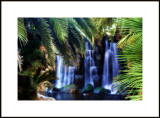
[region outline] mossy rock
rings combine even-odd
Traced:
[[[67,85],[61,88],[60,91],[60,92],[67,93],[74,93],[78,92],[78,90],[76,86],[77,85],[72,84],[71,85]]]
[[[96,87],[98,88],[94,89],[94,93],[102,95],[107,95],[111,93],[111,91],[107,89],[100,87]]]
[[[89,84],[88,83],[84,89],[83,93],[90,93],[94,91],[94,89],[93,85]]]

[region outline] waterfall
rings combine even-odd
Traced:
[[[108,38],[106,38],[105,43],[105,50],[104,61],[103,74],[102,83],[102,87],[103,87],[107,89],[111,90],[111,94],[117,93],[115,92],[117,91],[113,90],[112,85],[113,87],[112,81],[113,77],[115,77],[118,73],[119,68],[118,64],[118,60],[116,56],[117,51],[116,47],[117,47],[116,43],[110,42],[109,43]]]
[[[67,85],[72,84],[74,84],[74,76],[75,72],[74,74],[75,68],[75,67],[68,66],[70,67],[67,68],[68,74],[66,77],[67,79]]]
[[[94,57],[94,50],[91,49],[91,44],[90,46],[89,42],[86,41],[85,43],[86,49],[85,53],[86,55],[84,62],[84,67],[85,71],[84,75],[85,73],[85,86],[88,84],[92,84],[94,87],[94,83],[93,76],[97,75],[97,67],[95,66]]]
[[[56,75],[59,80],[56,81],[56,85],[54,85],[58,88],[61,88],[62,86],[62,82],[61,81],[63,77],[63,61],[60,56],[57,56],[57,70],[56,74],[58,75]]]
[[[119,68],[117,56],[116,58],[117,48],[117,47],[116,43],[112,42],[109,42],[107,38],[105,40],[105,47],[104,62],[103,69],[102,84],[101,86],[106,89],[107,89],[111,90],[111,94],[117,93],[115,92],[117,91],[113,90],[113,82],[112,84],[113,77],[115,77],[118,73]],[[96,64],[95,66],[95,61],[94,56],[96,51],[93,49],[92,49],[91,45],[87,40],[85,43],[86,48],[85,52],[84,67],[84,85],[90,84],[94,86],[95,83],[94,83],[98,76],[98,70]],[[76,67],[71,66],[67,67],[64,63],[61,57],[61,56],[58,55],[56,58],[57,60],[57,76],[58,80],[56,80],[56,84],[54,85],[58,88],[62,88],[61,87],[71,84],[74,84],[75,82],[74,75],[75,77],[75,71]],[[99,79],[98,81],[100,81]]]
[[[57,58],[57,67],[56,71],[57,69],[56,75],[58,79],[57,81],[56,79],[56,84],[54,85],[58,88],[62,88],[61,87],[71,84],[74,84],[74,79],[75,71],[75,67],[69,66],[68,68],[65,64],[64,66],[64,63],[62,59],[58,54],[56,60]]]

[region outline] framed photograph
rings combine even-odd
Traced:
[[[116,117],[129,116],[150,116],[159,117],[159,101],[158,54],[159,7],[159,2],[126,2],[88,1],[84,2],[80,1],[66,2],[49,1],[45,2],[7,2],[3,1],[2,4],[2,76],[1,83],[2,81],[2,116],[38,116],[42,117],[59,116],[88,116],[97,117],[112,116]]]

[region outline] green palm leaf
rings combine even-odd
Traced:
[[[117,89],[119,94],[125,91],[125,94],[128,94],[127,98],[131,99],[132,100],[142,100],[142,19],[140,18],[121,18],[119,22],[119,24],[121,27],[121,32],[123,32],[123,37],[118,43],[118,48],[122,48],[122,52],[118,53],[117,58],[118,56],[119,61],[122,62],[124,63],[119,63],[125,65],[123,69],[119,71],[121,73],[115,77],[114,80],[114,88]]]
[[[49,18],[50,23],[51,22],[53,29],[56,34],[58,39],[61,41],[65,42],[67,40],[68,36],[68,22],[66,18]]]
[[[88,18],[74,18],[80,27],[79,28],[82,32],[86,34],[89,39],[93,38],[91,37],[94,36],[95,36],[96,30],[96,29],[93,24],[92,20]]]
[[[39,19],[34,18],[32,19],[30,19],[35,25],[36,28],[39,32],[41,36],[42,40],[42,42],[46,50],[48,55],[48,59],[50,60],[51,66],[52,68],[55,64],[55,48],[52,41],[53,41],[53,38],[51,34],[51,30],[48,28],[49,26],[46,20],[42,18],[37,18]]]
[[[23,18],[18,18],[18,38],[21,44],[21,45],[25,45],[28,41],[27,35],[27,31],[25,26],[24,23]]]

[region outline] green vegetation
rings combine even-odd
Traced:
[[[77,65],[80,56],[85,57],[85,40],[88,40],[94,49],[94,44],[95,40],[101,41],[103,37],[107,34],[110,40],[112,41],[112,36],[115,35],[118,42],[117,43],[120,53],[117,55],[119,60],[122,62],[123,67],[118,76],[114,78],[114,88],[117,89],[119,94],[123,92],[127,94],[127,98],[134,100],[142,100],[142,18],[18,18],[18,79],[19,83],[18,88],[20,99],[36,99],[32,97],[36,94],[37,87],[43,82],[56,79],[56,55],[60,55],[64,60],[66,65]],[[83,92],[93,92],[94,89],[92,85],[87,85]],[[70,85],[63,88],[74,89],[70,92],[76,92],[75,87],[71,88]],[[99,87],[97,90],[100,92],[105,92],[107,91]]]
[[[77,56],[78,52],[83,54],[85,49],[84,44],[84,38],[87,39],[92,45],[91,41],[92,35],[94,38],[96,31],[96,29],[94,25],[92,20],[88,18],[19,18],[18,21],[18,38],[21,44],[25,45],[26,44],[28,40],[27,36],[28,32],[32,33],[34,35],[38,35],[41,39],[41,45],[43,45],[47,52],[51,67],[52,67],[56,64],[54,63],[56,54],[57,54],[61,55],[66,63],[67,64],[72,64],[77,60]]]
[[[60,55],[64,58],[63,59],[67,65],[75,65],[79,55],[80,54],[84,55],[85,49],[85,39],[89,41],[92,45],[91,38],[95,36],[96,30],[96,29],[93,24],[92,20],[88,18],[18,18],[18,42],[19,44],[18,49],[18,53],[19,75],[19,79],[23,76],[24,81],[27,81],[26,84],[27,84],[28,80],[30,80],[28,84],[32,87],[27,89],[31,89],[35,90],[39,83],[41,83],[47,80],[53,79],[54,80],[55,79],[54,75],[56,66],[55,62],[56,58],[56,55]],[[19,85],[20,91],[24,89],[24,85],[20,84],[22,85]],[[30,79],[24,79],[26,78],[26,77]],[[45,72],[42,74],[40,73]],[[50,77],[48,76],[53,75]]]
[[[123,35],[122,39],[118,42],[118,48],[122,48],[122,54],[119,54],[118,56],[121,62],[122,60],[126,66],[123,66],[124,69],[119,72],[121,72],[118,76],[114,78],[115,87],[119,92],[120,93],[124,91],[126,89],[125,93],[129,95],[128,96],[127,98],[129,98],[132,100],[142,100],[142,18],[122,18],[118,20],[121,28],[121,31]]]
[[[83,92],[85,93],[89,93],[94,91],[94,88],[91,84],[87,84],[86,87],[85,87]]]
[[[94,93],[96,93],[102,95],[107,95],[111,93],[111,91],[107,89],[105,89],[101,87],[97,87],[94,91]]]

